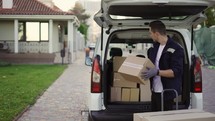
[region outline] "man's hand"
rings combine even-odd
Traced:
[[[147,68],[146,71],[142,72],[141,77],[142,78],[145,80],[155,76],[158,75],[158,71],[159,71],[156,67],[154,68]]]

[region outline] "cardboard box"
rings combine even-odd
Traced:
[[[115,56],[113,59],[113,70],[114,72],[118,72],[119,69],[122,64],[126,58],[127,57]]]
[[[139,101],[139,88],[122,88],[122,96],[121,101],[131,102],[135,102]]]
[[[120,87],[111,87],[111,101],[121,101],[121,92],[122,94],[121,89]]]
[[[191,109],[189,110],[184,110],[170,111],[158,112],[142,113],[134,113],[134,120],[132,121],[215,121],[215,114],[210,113],[202,110],[195,109]]]
[[[151,94],[150,83],[148,83],[144,85],[142,84],[140,84],[140,101],[146,102],[147,101],[151,101]]]
[[[113,85],[115,87],[137,87],[137,83],[135,82],[129,81],[124,78],[120,73],[114,72]]]
[[[130,91],[130,101],[133,102],[138,102],[139,100],[139,88],[131,88]]]
[[[122,96],[121,101],[130,101],[130,88],[122,88]]]
[[[153,63],[147,58],[144,58],[132,56],[128,56],[123,63],[119,69],[118,72],[122,74],[123,77],[130,81],[132,81],[143,84],[146,84],[149,79],[145,80],[140,77],[142,71],[143,73],[146,69],[147,68],[151,68],[155,67]]]

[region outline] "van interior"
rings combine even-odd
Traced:
[[[105,111],[116,112],[122,112],[122,113],[130,111],[133,113],[136,112],[147,112],[151,111],[150,106],[151,96],[150,85],[149,81],[147,84],[129,83],[123,87],[123,85],[119,86],[115,81],[118,73],[116,70],[112,69],[116,62],[113,58],[125,58],[130,55],[139,57],[143,58],[147,58],[147,52],[149,48],[153,46],[153,40],[150,38],[148,29],[133,29],[129,30],[119,30],[112,33],[108,39],[108,43],[106,47],[104,59],[105,60],[104,65],[105,72],[102,77],[104,81],[102,85],[104,90],[103,91],[108,93],[104,93],[104,103],[107,110]],[[188,76],[190,72],[189,65],[187,50],[183,37],[177,32],[172,30],[167,30],[167,35],[170,37],[184,48],[185,55],[184,64],[184,70],[182,84],[182,95],[179,95],[179,109],[184,109],[188,108],[190,101],[190,83],[191,85],[190,78],[192,78]],[[113,94],[116,96],[119,90],[130,90],[130,97],[132,92],[134,99],[122,99],[122,96],[118,97],[114,97]],[[126,80],[129,81],[133,80]]]

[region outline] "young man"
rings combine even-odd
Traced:
[[[183,68],[184,52],[182,47],[171,39],[171,38],[166,35],[166,28],[164,24],[160,21],[154,21],[149,24],[149,30],[150,36],[153,40],[154,42],[153,47],[148,50],[148,58],[154,63],[155,67],[155,68],[148,69],[147,71],[143,72],[142,73],[141,77],[145,79],[150,78],[151,89],[152,93],[151,99],[152,111],[161,111],[161,92],[166,89],[175,89],[180,95],[181,91],[181,82],[182,80]],[[164,95],[164,110],[172,110],[172,107],[174,103],[175,93],[173,92],[165,92]]]

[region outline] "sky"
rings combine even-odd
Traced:
[[[79,1],[77,0],[53,0],[53,1],[58,7],[64,11],[66,11],[72,8],[73,8],[74,5],[76,1]],[[99,0],[78,0],[81,1],[101,1]]]
[[[72,8],[77,0],[53,0],[54,3],[61,9],[65,11],[66,11]]]

